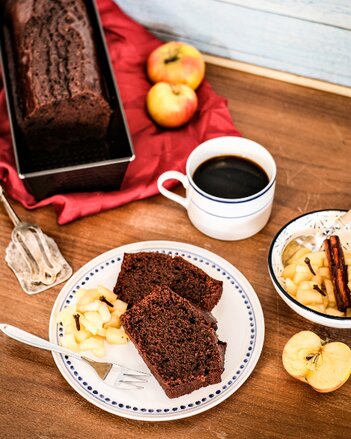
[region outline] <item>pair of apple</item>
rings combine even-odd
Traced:
[[[197,96],[194,90],[198,87],[204,78],[205,68],[205,64],[202,55],[197,49],[190,45],[180,42],[173,41],[162,45],[153,51],[149,56],[147,62],[147,73],[149,78],[155,85],[149,90],[146,101],[148,111],[153,120],[161,126],[168,128],[175,128],[183,125],[191,119],[195,112],[198,106],[198,101]]]
[[[337,342],[324,342],[318,335],[311,331],[301,331],[290,338],[284,348],[282,356],[283,366],[290,375],[299,380],[307,383],[317,391],[323,393],[334,391],[343,385],[349,379],[351,372],[351,350],[345,343]]]

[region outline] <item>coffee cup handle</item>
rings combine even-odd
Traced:
[[[159,190],[161,194],[170,199],[180,204],[186,209],[188,208],[188,202],[187,198],[181,196],[173,193],[165,188],[163,185],[166,180],[174,179],[180,181],[186,190],[188,186],[188,181],[187,176],[177,171],[167,171],[160,175],[158,179],[157,184]]]

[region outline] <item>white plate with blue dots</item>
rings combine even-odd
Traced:
[[[174,256],[179,255],[203,270],[209,275],[223,282],[223,293],[221,299],[212,312],[218,323],[217,333],[220,340],[227,342],[225,365],[221,383],[201,388],[187,395],[172,399],[168,398],[154,377],[151,377],[142,390],[125,390],[112,388],[99,379],[94,370],[86,364],[62,354],[52,353],[59,371],[76,392],[88,401],[106,411],[125,418],[147,421],[168,421],[192,416],[205,411],[219,404],[238,390],[254,370],[262,350],[264,339],[264,318],[259,300],[253,288],[245,277],[228,261],[205,249],[184,243],[169,241],[145,241],[122,246],[109,251],[95,258],[86,264],[71,278],[58,295],[51,314],[49,334],[50,341],[57,343],[62,335],[62,327],[56,323],[56,317],[59,311],[75,302],[75,295],[80,288],[95,288],[101,284],[113,290],[123,259],[124,253],[146,251],[166,253]],[[108,345],[106,357],[100,360],[114,361],[134,369],[149,370],[130,341],[127,345]]]

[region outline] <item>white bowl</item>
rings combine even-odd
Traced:
[[[288,306],[301,316],[315,323],[334,328],[351,328],[351,317],[340,317],[327,315],[311,309],[300,303],[285,290],[281,275],[283,270],[282,257],[283,250],[289,241],[290,241],[296,236],[317,228],[325,230],[341,215],[346,212],[341,210],[322,210],[305,214],[298,217],[288,223],[278,232],[273,240],[269,251],[268,260],[268,267],[270,276],[273,284],[277,292]],[[350,251],[351,247],[351,225],[347,225],[339,234],[343,247]]]

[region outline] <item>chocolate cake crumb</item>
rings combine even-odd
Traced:
[[[155,286],[150,293],[121,316],[121,321],[126,332],[138,350],[143,359],[169,398],[175,398],[189,393],[199,388],[220,382],[222,373],[224,369],[224,355],[226,347],[226,343],[219,341],[211,324],[212,318],[205,318],[204,313],[186,299],[178,295],[166,286]]]
[[[140,252],[136,253],[125,254],[114,291],[120,299],[126,302],[131,306],[139,302],[145,296],[150,293],[155,285],[165,285],[170,287],[174,292],[187,299],[197,306],[207,311],[211,311],[218,302],[222,293],[222,282],[211,277],[202,270],[179,256],[173,257],[171,255],[155,252]]]

